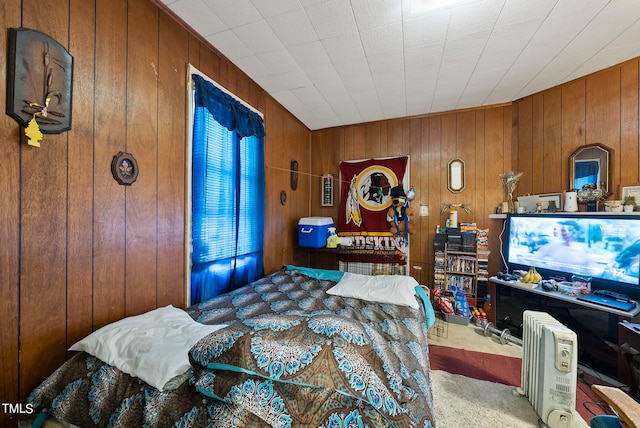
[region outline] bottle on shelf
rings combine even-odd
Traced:
[[[328,230],[328,235],[326,245],[327,248],[337,248],[338,244],[338,238],[335,227],[329,227]]]

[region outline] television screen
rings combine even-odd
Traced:
[[[529,214],[508,216],[503,244],[505,260],[509,269],[527,269],[534,266],[544,277],[558,276],[570,279],[573,274],[591,276],[594,288],[603,288],[639,296],[640,216],[623,214],[558,213],[554,214]]]

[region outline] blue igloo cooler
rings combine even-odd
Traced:
[[[326,244],[328,233],[328,229],[333,226],[333,221],[331,217],[306,217],[300,219],[298,223],[298,244],[300,247],[317,248],[321,248],[326,246]]]

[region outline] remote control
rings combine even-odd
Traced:
[[[612,298],[619,301],[626,302],[630,301],[629,297],[623,294],[614,292],[609,290],[597,289],[599,290],[594,290],[593,293],[595,295]]]

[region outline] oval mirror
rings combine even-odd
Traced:
[[[448,190],[454,193],[458,193],[463,191],[465,187],[465,165],[462,159],[457,158],[449,161],[448,164]]]
[[[601,189],[605,194],[609,194],[610,178],[610,164],[611,150],[603,145],[597,143],[579,147],[570,157],[569,163],[570,179],[570,185],[571,189],[579,190],[591,188]]]

